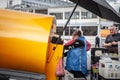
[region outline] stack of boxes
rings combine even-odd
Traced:
[[[105,78],[106,79],[120,79],[120,62],[119,61],[111,60],[112,61],[104,60],[100,60],[99,63],[99,75]]]

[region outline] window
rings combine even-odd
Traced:
[[[65,35],[68,36],[72,36],[73,32],[78,28],[80,27],[77,26],[68,26],[65,30]]]
[[[79,19],[79,12],[74,12],[72,16],[72,19]],[[72,12],[65,12],[65,19],[68,19],[71,13]]]
[[[35,13],[39,13],[46,14],[48,13],[47,10],[35,10]]]
[[[87,15],[87,12],[82,12],[81,15],[81,19],[86,19]]]
[[[57,28],[56,32],[59,36],[63,30],[63,28],[64,27],[61,26],[57,27]]]
[[[81,19],[89,19],[96,18],[98,17],[94,14],[88,11],[82,11],[81,14]]]
[[[92,18],[97,18],[97,15],[96,15],[92,13]]]
[[[13,1],[11,0],[9,1],[9,5],[10,7],[13,3]]]
[[[63,19],[63,14],[61,13],[50,13],[50,15],[52,15],[56,16],[56,19]]]
[[[22,1],[22,4],[25,5],[25,1]]]
[[[29,12],[33,12],[33,10],[31,9],[29,9]]]
[[[97,34],[97,26],[82,26],[81,28],[83,32],[83,35],[88,36],[96,36]]]

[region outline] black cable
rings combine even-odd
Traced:
[[[80,0],[77,0],[77,2],[74,8],[67,21],[62,31],[59,36],[60,39],[62,35],[68,24],[71,18],[77,7]]]
[[[56,49],[60,40],[61,40],[61,37],[69,22],[71,18],[77,7],[80,0],[77,0],[77,2],[74,8],[67,21],[63,29],[58,38],[56,42],[56,46],[53,47],[54,52],[55,52]],[[51,58],[47,61],[50,62]],[[52,54],[52,56],[53,56],[53,55]],[[54,54],[54,53],[53,53],[53,54]]]
[[[56,42],[56,44],[59,43],[60,40],[62,35],[68,24],[71,18],[77,7],[80,0],[77,0],[77,2],[74,8],[67,21],[63,29],[58,38]]]

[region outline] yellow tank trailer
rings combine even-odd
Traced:
[[[46,80],[56,80],[57,78],[55,74],[56,68],[57,63],[60,57],[61,59],[63,51],[63,47],[62,45],[58,45],[54,53],[53,48],[53,47],[57,45],[50,42],[50,35],[51,31],[55,31],[51,29],[55,29],[56,28],[52,28],[54,20],[55,20],[53,16],[51,16],[40,14],[36,14],[18,11],[2,9],[0,9],[0,68],[16,70],[31,72],[38,73],[42,73],[46,75]]]

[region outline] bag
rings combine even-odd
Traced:
[[[64,76],[65,74],[65,72],[63,68],[62,58],[60,58],[57,65],[56,72],[56,76]]]

